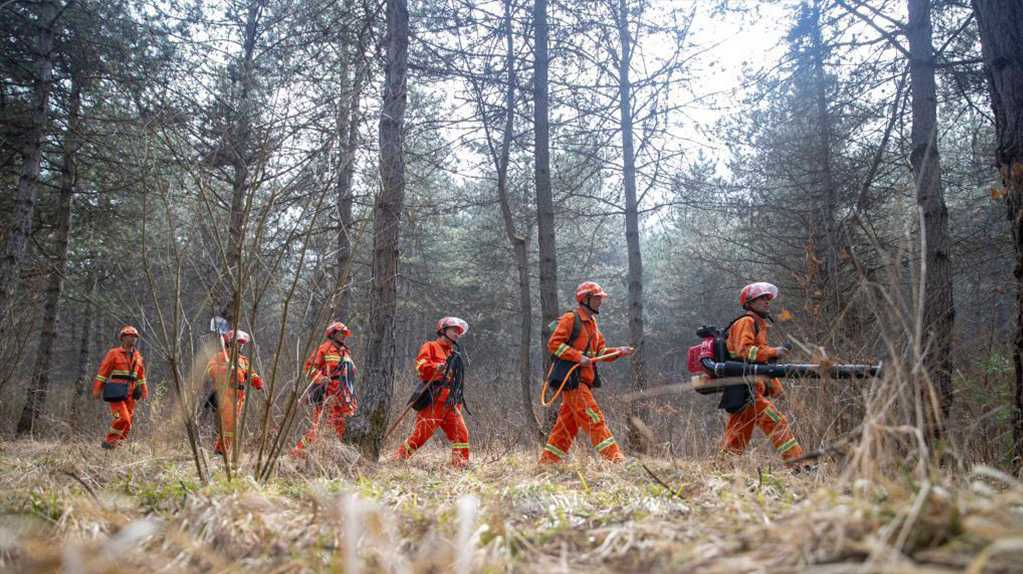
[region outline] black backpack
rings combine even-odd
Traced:
[[[446,363],[445,377],[443,381],[427,382],[420,381],[407,403],[411,405],[414,410],[421,411],[433,404],[437,394],[442,387],[449,386],[449,395],[445,404],[450,408],[462,404],[467,414],[472,414],[465,403],[464,396],[464,378],[465,364],[457,342],[452,352],[447,358]]]
[[[744,385],[732,385],[724,388],[718,407],[730,414],[740,411],[753,401],[753,396],[751,384]],[[749,315],[745,313],[730,322],[727,327],[717,333],[714,343],[715,361],[720,362],[733,359],[730,355],[727,348],[727,336],[734,323]],[[759,335],[759,325],[754,318],[754,329],[755,335]]]

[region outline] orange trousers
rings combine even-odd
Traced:
[[[130,391],[129,396],[126,400],[108,403],[113,419],[110,430],[106,436],[105,442],[112,446],[116,446],[118,442],[127,439],[129,432],[132,427],[133,418],[136,405],[136,401],[131,396]]]
[[[214,452],[224,454],[229,453],[234,441],[236,418],[240,416],[244,406],[246,396],[244,390],[223,388],[218,393],[217,402],[220,420],[220,430],[214,446]]]
[[[310,446],[317,440],[318,428],[324,411],[328,412],[327,423],[333,427],[339,441],[343,440],[346,427],[345,418],[355,413],[352,405],[347,403],[342,394],[329,394],[324,402],[316,405],[311,416],[311,427],[300,440],[292,451],[293,455],[300,456],[305,448]]]
[[[776,450],[786,462],[803,456],[804,452],[789,427],[788,421],[764,395],[764,382],[757,382],[754,403],[729,416],[725,432],[723,451],[734,454],[742,454],[750,442],[754,428],[759,427],[769,439]]]
[[[469,458],[468,429],[461,414],[461,404],[454,407],[448,407],[445,403],[448,396],[448,388],[440,391],[431,405],[424,409],[417,412],[415,424],[411,434],[396,451],[396,459],[409,459],[414,452],[426,444],[439,427],[443,431],[451,444],[451,465],[457,467],[464,467],[468,462]]]
[[[613,462],[621,462],[625,458],[607,425],[603,412],[597,404],[589,386],[581,383],[577,389],[564,391],[557,419],[539,460],[540,464],[559,463],[565,460],[577,433],[581,428],[589,434],[593,447],[606,459]]]

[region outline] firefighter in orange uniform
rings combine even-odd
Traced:
[[[556,422],[538,461],[543,464],[564,462],[577,433],[581,428],[589,434],[592,445],[604,459],[614,462],[620,462],[625,459],[607,424],[603,412],[597,404],[591,389],[601,386],[593,358],[617,351],[616,355],[606,360],[612,360],[633,354],[634,349],[630,347],[606,348],[604,337],[597,325],[596,316],[607,294],[597,283],[588,281],[580,284],[576,290],[577,309],[561,316],[548,342],[548,348],[556,360],[579,364],[576,374],[564,388],[561,405]],[[551,381],[556,385],[561,381]]]
[[[113,449],[122,441],[126,439],[132,426],[136,402],[148,398],[148,389],[146,384],[144,363],[140,352],[135,348],[140,334],[134,326],[125,326],[120,330],[119,337],[122,344],[109,350],[99,366],[92,390],[93,397],[108,402],[113,418],[110,431],[101,445],[104,449]]]
[[[752,389],[748,386],[734,386],[726,388],[719,407],[729,413],[724,439],[723,451],[734,454],[742,454],[751,440],[754,427],[759,427],[768,437],[775,449],[787,463],[802,456],[803,450],[789,428],[788,422],[768,398],[782,395],[781,381],[758,376]],[[732,323],[728,329],[727,342],[728,351],[733,359],[753,363],[764,363],[784,357],[791,348],[787,345],[772,347],[767,344],[767,337],[770,302],[778,296],[778,288],[770,283],[758,282],[743,287],[738,301],[746,312]]]
[[[259,390],[263,388],[263,382],[260,376],[251,369],[249,359],[241,353],[241,348],[252,340],[249,334],[240,330],[230,330],[223,336],[225,345],[224,349],[211,357],[207,365],[207,375],[211,380],[216,394],[220,423],[220,432],[215,443],[214,449],[217,454],[228,454],[234,441],[234,433],[236,420],[242,411],[245,403],[247,385]],[[229,379],[228,374],[229,364],[237,347],[237,362],[234,375]]]
[[[421,382],[410,400],[417,413],[413,432],[396,450],[397,459],[407,459],[430,439],[438,428],[444,432],[451,444],[451,464],[457,468],[465,467],[469,459],[468,430],[461,413],[462,407],[462,380],[464,372],[457,342],[459,338],[468,332],[468,323],[456,317],[445,317],[437,322],[436,338],[423,344],[416,358],[416,372]]]
[[[355,368],[350,352],[343,339],[351,335],[350,329],[343,323],[335,321],[328,326],[325,332],[326,341],[321,344],[306,361],[305,366],[307,374],[313,380],[313,385],[309,392],[309,402],[314,405],[310,429],[299,441],[291,454],[296,457],[301,457],[305,448],[315,442],[320,421],[324,411],[328,409],[328,422],[334,429],[340,442],[343,438],[346,426],[345,418],[355,414],[357,407],[354,391]]]

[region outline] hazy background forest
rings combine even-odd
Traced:
[[[9,0],[0,2],[0,186],[0,459],[0,534],[24,514],[46,522],[44,531],[148,549],[124,558],[139,568],[161,561],[194,570],[275,565],[310,548],[309,570],[345,558],[344,570],[424,570],[424,535],[455,541],[437,563],[461,572],[491,564],[510,571],[584,568],[734,571],[841,561],[921,560],[982,571],[992,555],[1021,547],[1023,486],[1013,477],[1023,459],[1023,62],[1023,5],[1017,0],[448,0]],[[724,424],[715,396],[652,389],[689,381],[684,356],[701,324],[725,325],[739,314],[738,291],[753,280],[779,285],[771,343],[794,342],[794,362],[885,363],[878,380],[789,382],[781,404],[804,448],[822,455],[815,476],[770,478],[780,463],[761,437],[750,457],[724,467],[717,456]],[[538,402],[551,320],[574,306],[574,287],[588,279],[610,291],[599,320],[610,345],[636,346],[637,355],[604,368],[598,398],[629,459],[653,466],[595,470],[585,448],[574,448],[572,472],[552,475],[532,465],[552,417]],[[455,498],[436,482],[443,439],[406,468],[381,465],[405,431],[383,440],[413,387],[415,351],[447,314],[468,320],[466,397],[474,467],[452,479],[480,498]],[[344,440],[355,448],[324,447],[315,468],[277,457],[307,426],[302,363],[334,318],[350,326],[360,406]],[[234,461],[211,458],[210,420],[195,420],[212,317],[219,315],[255,336],[250,352],[268,392],[251,393]],[[125,323],[139,327],[152,395],[142,404],[127,448],[108,455],[98,447],[111,415],[89,392],[97,364]],[[29,556],[45,571],[51,547],[0,539],[0,565]],[[725,542],[746,517],[748,540],[774,540],[778,547]],[[254,477],[260,486],[224,486],[219,468]],[[359,530],[357,517],[372,515],[398,529]],[[929,559],[918,553],[961,538],[959,550]],[[338,477],[357,490],[353,498],[334,498]],[[783,520],[807,537],[765,529]],[[289,523],[260,531],[252,516]]]
[[[255,335],[255,362],[281,398],[292,394],[300,363],[330,317],[349,324],[367,410],[403,402],[415,351],[441,315],[467,319],[472,436],[529,442],[535,439],[546,323],[572,305],[575,284],[596,279],[612,293],[600,320],[610,342],[639,347],[635,360],[610,367],[606,401],[625,389],[685,381],[684,355],[699,324],[725,324],[737,314],[736,294],[744,283],[768,279],[782,288],[777,336],[798,340],[799,359],[884,360],[914,371],[921,356],[939,393],[961,455],[1002,465],[1012,460],[1014,296],[1012,232],[995,160],[995,127],[974,8],[962,1],[658,2],[554,2],[546,5],[547,67],[537,76],[535,5],[521,2],[416,2],[408,7],[409,39],[400,126],[402,164],[385,160],[387,57],[386,5],[353,0],[252,2],[5,2],[2,103],[5,259],[2,268],[4,315],[0,375],[4,435],[98,434],[107,414],[86,393],[95,366],[123,323],[138,325],[157,397],[143,406],[142,435],[176,409],[172,370],[184,376],[213,314],[224,314]],[[792,395],[797,429],[812,449],[856,427],[863,389],[830,383],[797,385]],[[719,432],[714,400],[684,393],[638,407],[662,440],[688,452],[712,452]],[[925,193],[914,175],[928,131],[935,133],[934,186]],[[912,50],[932,52],[931,96],[914,92]],[[931,48],[910,45],[908,17],[929,19]],[[702,429],[681,443],[671,433],[689,425]],[[929,121],[916,109],[930,97],[937,104]],[[550,127],[538,142],[537,118],[545,114]],[[625,406],[608,408],[620,430]],[[389,174],[403,165],[400,184]]]

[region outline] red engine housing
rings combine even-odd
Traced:
[[[688,351],[688,359],[687,363],[689,372],[695,374],[706,372],[701,363],[702,359],[707,358],[714,359],[715,337],[704,337],[699,345],[691,346]]]

